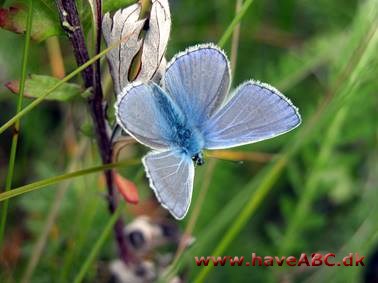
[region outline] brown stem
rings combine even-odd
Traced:
[[[94,67],[90,66],[83,70],[82,75],[85,87],[91,89],[92,94],[88,99],[91,115],[94,123],[97,142],[102,160],[104,164],[112,162],[112,145],[107,130],[107,126],[105,112],[103,105],[103,96],[101,84],[100,67],[99,59],[95,64]],[[89,60],[89,54],[86,46],[84,34],[81,25],[76,5],[74,0],[56,0],[57,5],[62,25],[73,47],[74,53],[78,67]],[[123,220],[119,218],[114,227],[115,236],[117,241],[119,254],[122,260],[126,263],[131,260],[123,233]],[[111,213],[115,212],[117,205],[114,187],[113,175],[111,170],[104,171],[108,193],[108,208]],[[96,0],[96,27],[97,31],[96,36],[96,54],[100,52],[101,36],[101,24],[102,20],[101,9],[101,0]]]

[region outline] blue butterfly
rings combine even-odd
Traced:
[[[167,66],[162,82],[162,87],[152,82],[148,83],[135,82],[127,86],[119,96],[116,106],[116,115],[118,124],[139,142],[153,149],[142,159],[151,186],[161,204],[177,219],[183,219],[188,211],[192,196],[194,176],[194,166],[204,164],[203,150],[229,148],[256,142],[274,137],[292,130],[300,124],[301,119],[297,109],[287,98],[274,88],[267,84],[249,80],[241,85],[229,96],[230,78],[230,70],[228,58],[218,47],[212,44],[204,44],[189,48],[185,51],[176,55]]]

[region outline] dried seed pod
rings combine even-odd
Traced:
[[[123,87],[128,84],[128,73],[132,60],[140,49],[143,41],[139,37],[140,31],[142,30],[145,20],[139,20],[140,8],[140,4],[135,4],[118,11],[112,16],[107,12],[104,16],[102,26],[105,40],[108,46],[118,41],[128,37],[127,41],[122,43],[117,47],[108,52],[107,57],[109,63],[114,85],[115,93],[120,93]]]
[[[167,0],[155,0],[152,5],[150,13],[148,28],[144,39],[141,62],[142,60],[141,70],[139,76],[136,78],[143,81],[151,80],[157,72],[163,60],[170,34],[171,20],[170,14],[169,5]]]
[[[148,81],[148,80],[161,78],[161,71],[160,66],[163,60],[170,33],[171,20],[168,1],[166,0],[152,0],[152,5],[149,13],[147,19],[140,19],[141,5],[137,3],[118,11],[112,17],[109,13],[105,14],[103,21],[103,32],[107,46],[115,43],[124,37],[129,36],[126,42],[122,43],[117,47],[110,51],[107,56],[109,63],[114,84],[116,94],[120,93],[127,84],[134,80]]]

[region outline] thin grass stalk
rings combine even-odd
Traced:
[[[80,170],[45,179],[16,188],[10,191],[6,192],[0,194],[0,202],[17,196],[25,193],[34,191],[52,185],[56,184],[60,182],[79,177],[90,174],[96,173],[105,170],[117,168],[125,166],[129,166],[133,165],[140,164],[140,159],[136,160],[129,160],[116,163],[102,164],[104,165],[90,167],[85,169]]]
[[[61,183],[57,190],[56,196],[47,215],[45,223],[36,243],[33,248],[32,255],[29,260],[25,271],[20,281],[22,283],[28,283],[32,277],[34,271],[37,266],[42,254],[46,244],[51,229],[54,224],[59,213],[60,208],[66,192],[69,188],[70,182]],[[81,159],[85,149],[87,146],[87,142],[81,142],[78,147],[80,148],[75,153],[72,160],[67,167],[69,169],[66,171],[72,171],[76,169],[78,163]]]
[[[339,111],[329,127],[324,139],[323,138],[322,144],[312,169],[310,169],[310,175],[306,178],[307,180],[304,186],[292,217],[289,222],[280,245],[280,250],[278,254],[282,255],[290,253],[301,234],[301,225],[306,218],[311,208],[311,204],[316,196],[316,191],[319,179],[318,171],[323,167],[328,160],[330,156],[332,149],[336,142],[336,139],[343,125],[348,109],[345,107]]]
[[[241,20],[245,14],[246,12],[253,2],[253,0],[246,0],[242,6],[241,6],[240,10],[233,19],[222,36],[218,43],[219,46],[222,47],[225,45],[231,36],[235,28]]]
[[[116,48],[118,45],[127,40],[132,33],[130,33],[123,38],[117,42],[111,45],[98,54],[94,56],[89,60],[85,63],[77,68],[63,79],[49,89],[39,97],[34,100],[27,106],[23,108],[20,112],[15,115],[0,127],[0,134],[1,134],[28,113],[45,100],[46,97],[48,96],[59,87],[80,73],[89,66],[101,58],[114,48]]]
[[[17,105],[16,113],[19,113],[21,111],[25,87],[25,82],[27,74],[27,68],[29,53],[32,23],[33,13],[33,1],[29,0],[28,5],[28,9],[26,31],[24,48],[23,53],[22,66],[21,75]],[[9,160],[8,173],[6,179],[5,192],[8,192],[11,188],[14,175],[14,169],[15,165],[18,142],[19,137],[20,133],[20,121],[17,121],[14,126]],[[3,241],[7,219],[7,215],[9,203],[7,200],[3,204],[1,213],[0,234],[0,247]]]
[[[82,282],[85,276],[85,275],[99,252],[101,248],[104,244],[106,240],[109,236],[116,222],[121,215],[121,213],[125,207],[124,202],[121,202],[116,209],[117,210],[113,213],[100,236],[89,253],[88,257],[86,259],[83,263],[78,274],[74,280],[74,283],[78,283]]]
[[[236,25],[234,31],[233,29],[231,48],[231,54],[230,58],[231,68],[232,74],[235,75],[235,71],[237,62],[238,52],[239,43],[240,33],[240,20],[239,23]],[[243,3],[243,0],[236,0],[235,11],[236,16],[240,11]]]
[[[65,283],[69,281],[72,282],[73,279],[77,274],[83,261],[78,259],[81,255],[88,256],[88,251],[92,246],[88,247],[88,239],[91,239],[93,235],[93,228],[96,224],[97,215],[103,214],[103,196],[102,192],[93,192],[93,188],[97,186],[99,179],[88,176],[84,176],[73,183],[73,188],[76,192],[74,201],[79,203],[87,209],[83,210],[79,207],[75,208],[74,213],[77,217],[72,223],[72,225],[67,233],[68,233],[70,239],[74,241],[73,245],[68,246],[61,263],[59,274],[56,279],[56,283]],[[95,149],[94,151],[88,150],[85,156],[82,160],[82,164],[91,164],[97,157],[97,152],[95,146],[90,147]],[[102,233],[100,232],[95,236],[97,237]],[[105,226],[106,221],[101,225]],[[87,191],[91,191],[90,195]]]
[[[364,192],[359,205],[359,206],[354,209],[360,213],[364,210],[363,221],[356,231],[339,249],[336,254],[339,255],[345,255],[352,251],[357,251],[363,255],[367,254],[374,249],[378,241],[378,222],[376,221],[378,214],[378,207],[375,202],[376,186],[378,163],[378,146],[372,153],[372,154],[367,162],[369,170],[366,175],[365,183],[362,190]],[[337,269],[331,269],[326,266],[320,268],[304,281],[305,283],[329,282],[336,277]],[[355,270],[351,269],[345,270],[344,277],[348,279],[351,282],[357,282],[359,278],[352,278],[350,273],[357,269],[359,270],[359,276],[365,269],[356,268]],[[376,140],[376,147],[377,145],[378,140]],[[361,239],[365,239],[362,242]]]

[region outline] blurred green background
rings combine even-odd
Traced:
[[[193,200],[188,216],[178,224],[183,232],[190,224],[195,243],[180,256],[169,274],[183,274],[188,283],[200,279],[206,282],[374,282],[367,274],[373,270],[377,277],[377,259],[372,259],[378,248],[377,194],[378,180],[378,122],[378,2],[349,0],[289,0],[283,1],[255,0],[242,18],[234,62],[233,87],[250,78],[270,83],[288,96],[299,109],[304,122],[298,129],[274,139],[238,148],[226,155],[232,160],[209,159],[205,166],[197,169]],[[99,174],[86,176],[9,200],[8,220],[0,260],[0,282],[19,282],[32,262],[37,263],[28,282],[72,282],[104,228],[109,218],[105,200],[104,182]],[[45,101],[21,120],[21,132],[12,188],[100,163],[85,99],[79,95],[67,102]],[[224,0],[171,0],[170,4],[172,19],[172,29],[166,57],[170,58],[177,52],[197,43],[218,41],[234,17],[236,1]],[[352,251],[366,256],[365,267],[205,267],[196,267],[193,256],[245,256],[248,260],[252,252],[262,255],[292,255],[333,252],[340,258]],[[54,1],[35,1],[35,17],[44,24],[37,27],[47,35],[61,33],[58,37],[46,39],[42,36],[31,42],[27,74],[53,75],[57,38],[60,45],[66,74],[77,68],[70,44],[60,29],[57,14],[53,13]],[[5,86],[7,82],[20,79],[24,36],[0,29],[0,121],[1,125],[15,114],[17,99]],[[117,257],[113,236],[108,239],[87,274],[87,282],[107,282],[100,268]],[[147,206],[152,196],[141,165],[120,169],[123,175],[137,184],[141,200],[140,210]],[[0,189],[5,187],[12,131],[8,130],[0,136]],[[91,47],[90,6],[86,1],[77,1]],[[148,149],[133,144],[126,151],[124,158],[141,157]],[[112,96],[106,62],[102,60],[106,94]],[[32,259],[43,233],[47,233],[40,259]],[[132,1],[105,0],[106,9],[114,9]],[[124,215],[125,221],[130,222],[141,212],[128,208]],[[231,57],[232,43],[231,38],[223,48]],[[171,245],[162,249],[174,254],[175,246]],[[17,1],[5,1],[4,7],[13,6]],[[82,85],[81,77],[77,76],[72,82]],[[198,205],[198,200],[205,192],[203,205]],[[195,219],[192,212],[197,210],[200,215]],[[51,229],[45,229],[48,220]],[[24,106],[32,100],[25,99]]]

